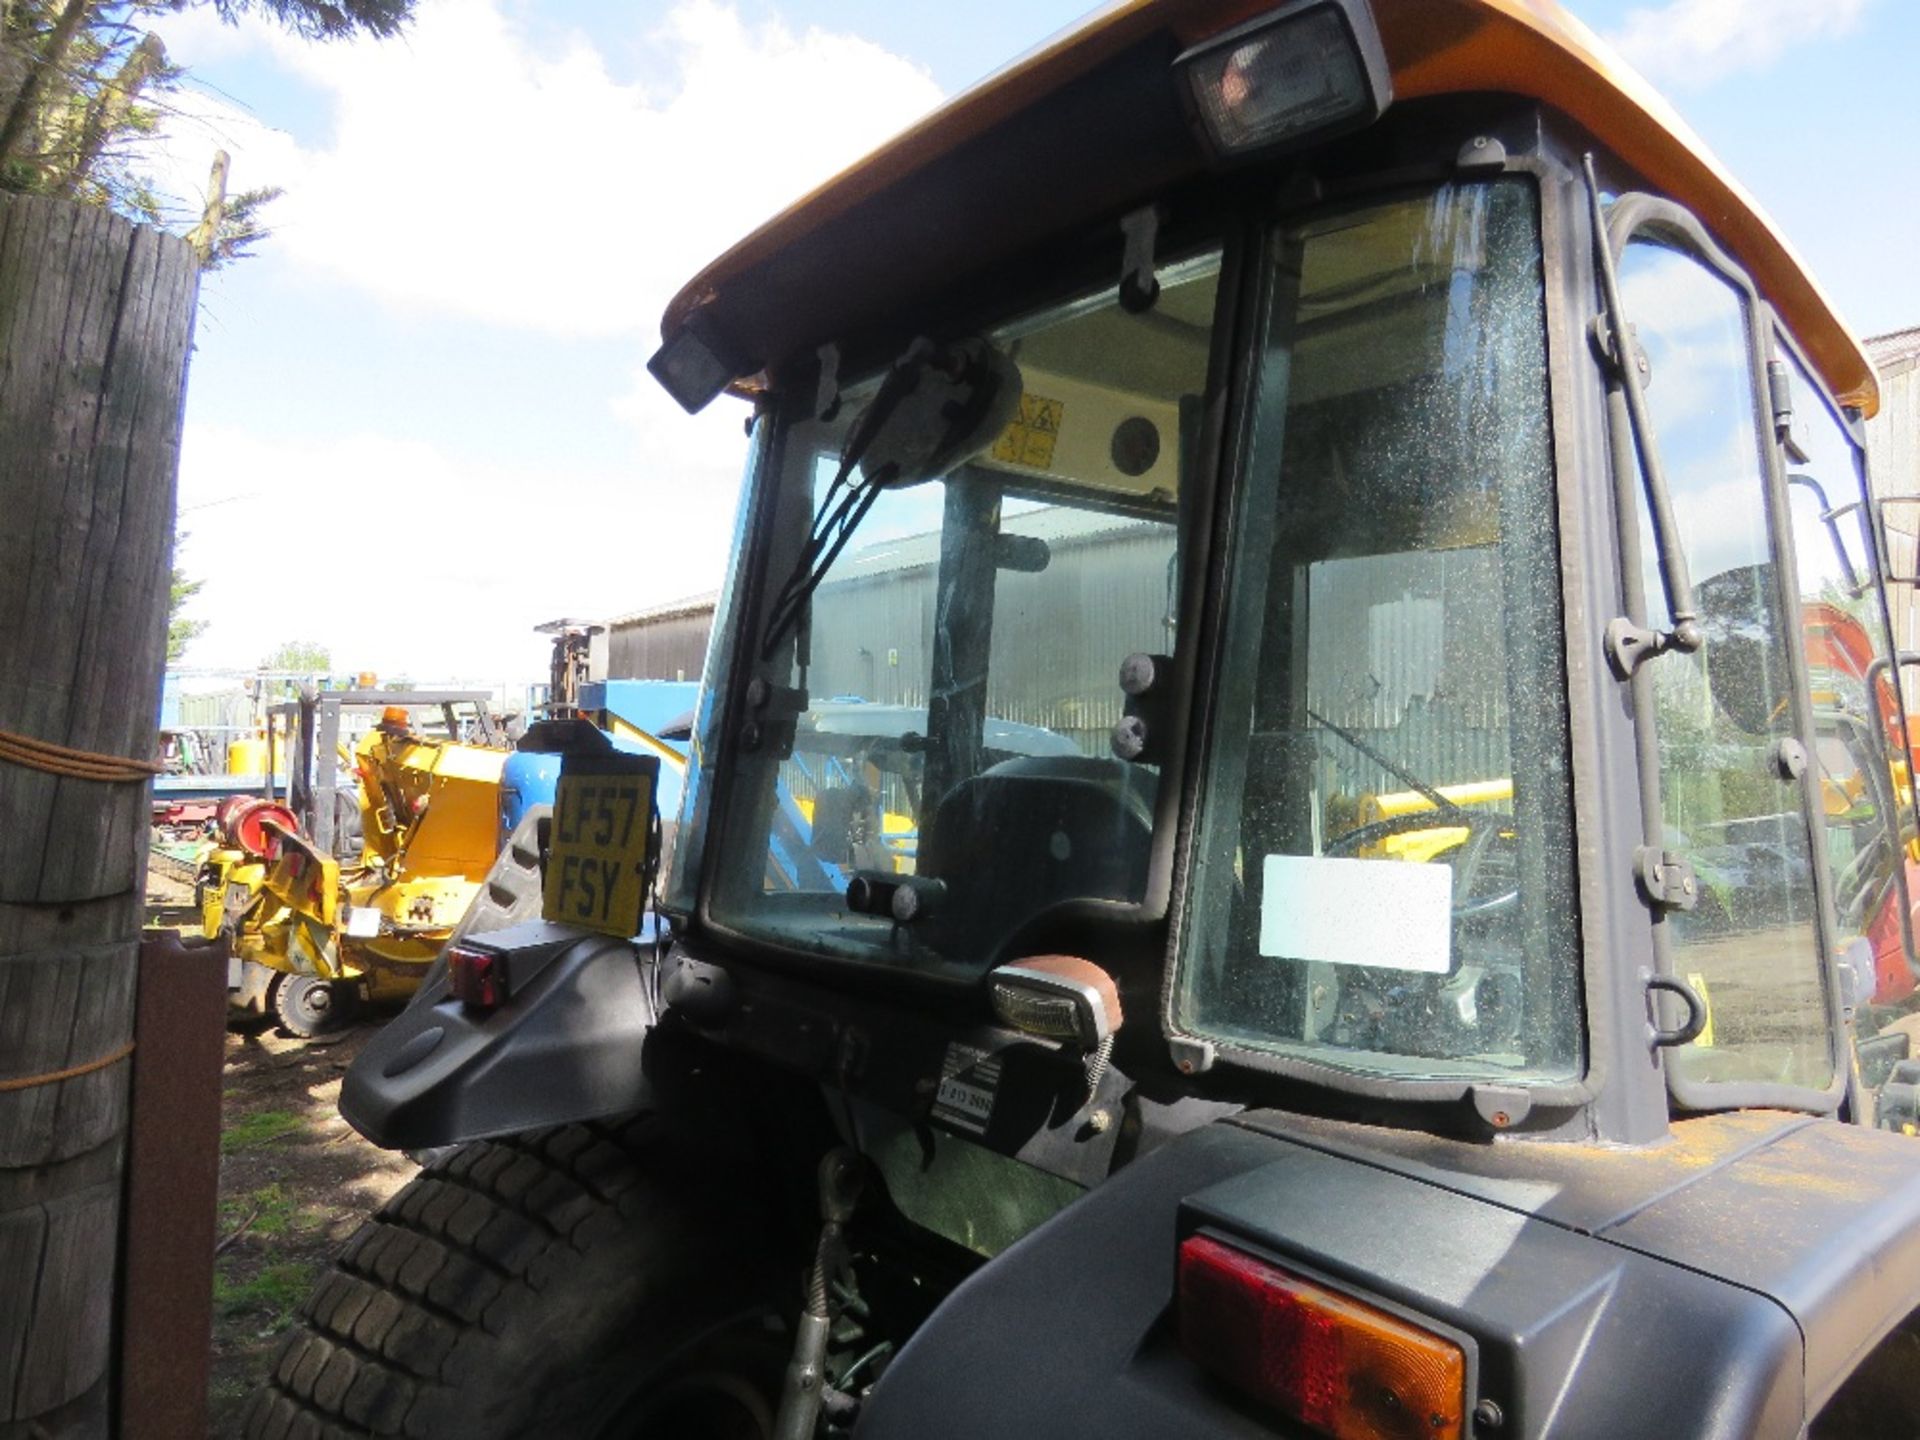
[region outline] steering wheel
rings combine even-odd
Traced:
[[[1505,812],[1459,810],[1450,812],[1418,811],[1385,818],[1348,831],[1328,843],[1323,853],[1330,857],[1348,855],[1393,836],[1440,828],[1464,828],[1469,832],[1455,870],[1455,895],[1461,897],[1451,910],[1455,923],[1506,911],[1519,903],[1518,887],[1474,900],[1474,884],[1491,844],[1514,827],[1514,818]]]

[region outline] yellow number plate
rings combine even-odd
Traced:
[[[543,890],[543,916],[548,919],[627,938],[639,930],[645,898],[657,762],[652,757],[609,755],[568,758],[558,781]]]

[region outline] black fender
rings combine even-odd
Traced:
[[[1910,1311],[1920,1290],[1920,1148],[1911,1139],[1823,1118],[1777,1112],[1729,1112],[1676,1121],[1671,1141],[1638,1148],[1536,1142],[1482,1143],[1259,1110],[1206,1125],[1136,1160],[976,1271],[937,1308],[886,1369],[858,1421],[857,1440],[929,1440],[999,1434],[1221,1438],[1292,1432],[1214,1379],[1182,1349],[1175,1310],[1176,1248],[1198,1231],[1456,1339],[1467,1352],[1469,1433],[1477,1440],[1703,1437],[1795,1440]],[[1880,1372],[1893,1399],[1869,1395],[1821,1434],[1914,1435],[1909,1351],[1894,1349]]]
[[[1590,1437],[1794,1437],[1802,1427],[1801,1341],[1790,1314],[1764,1296],[1430,1183],[1223,1121],[1189,1134],[1136,1161],[975,1272],[931,1315],[885,1371],[860,1417],[856,1440],[939,1440],[1008,1435],[1214,1440],[1299,1433],[1235,1394],[1182,1352],[1173,1309],[1177,1244],[1184,1235],[1203,1228],[1283,1265],[1463,1339],[1469,1351],[1467,1410],[1502,1418],[1465,1427],[1475,1440]]]
[[[656,1012],[635,943],[537,919],[489,933],[469,943],[504,957],[508,988],[506,1001],[492,1010],[476,1010],[450,995],[444,954],[405,1009],[377,1034],[352,1064],[342,1084],[339,1112],[362,1136],[385,1148],[415,1151],[562,1123],[595,1119],[633,1111],[652,1098],[642,1067],[642,1047],[655,1022]]]

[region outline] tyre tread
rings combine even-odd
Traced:
[[[648,1128],[643,1118],[619,1125],[567,1125],[462,1147],[436,1159],[353,1234],[302,1306],[242,1418],[244,1440],[336,1440],[430,1435],[455,1398],[452,1376],[481,1352],[544,1287],[565,1252],[584,1252],[644,1172],[637,1164]]]

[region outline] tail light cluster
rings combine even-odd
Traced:
[[[452,996],[474,1010],[493,1010],[505,1002],[509,995],[509,981],[505,954],[463,945],[453,945],[447,951],[449,986]]]
[[[1178,1261],[1178,1318],[1181,1343],[1192,1359],[1250,1398],[1335,1440],[1458,1440],[1465,1433],[1466,1359],[1462,1346],[1378,1308],[1310,1281],[1203,1234],[1183,1241]]]

